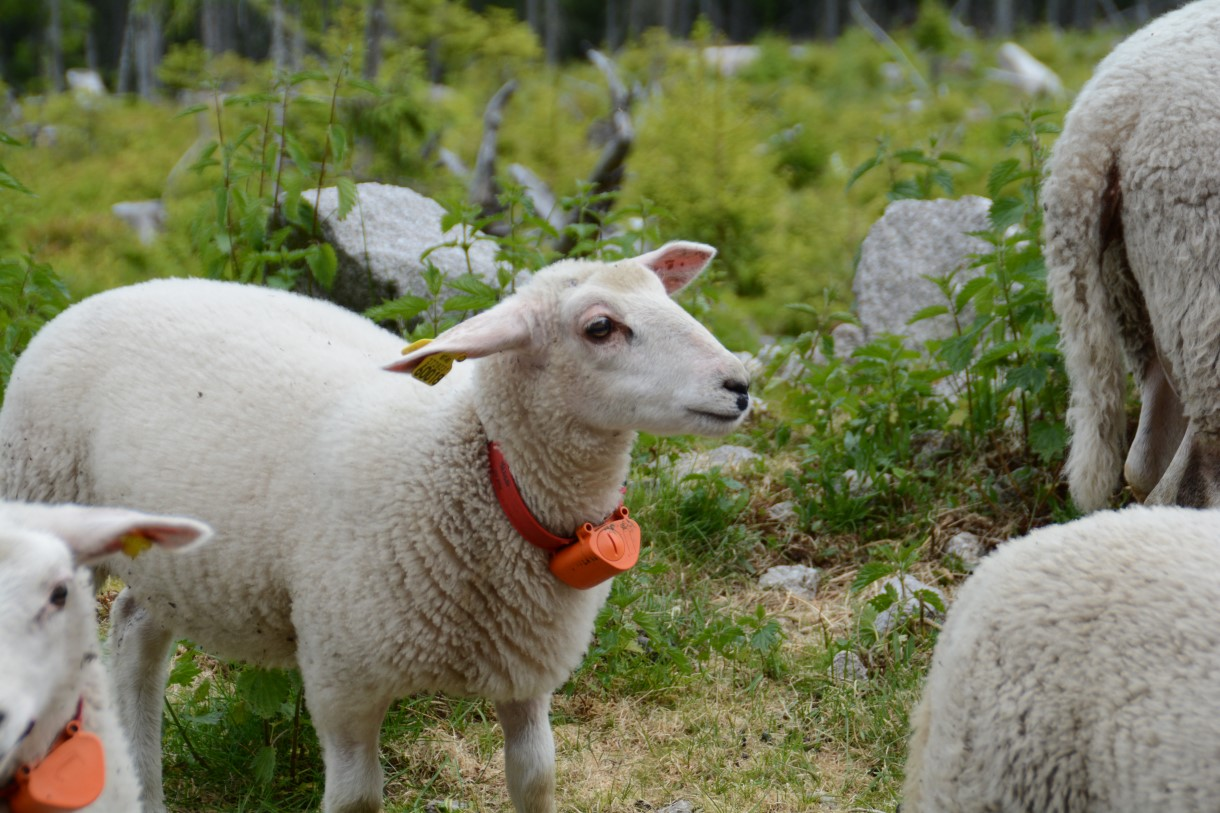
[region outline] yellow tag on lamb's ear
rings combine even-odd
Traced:
[[[437,353],[436,355],[429,356],[419,363],[411,373],[413,377],[431,386],[436,384],[450,372],[455,361],[462,361],[468,357],[463,353]]]
[[[120,542],[121,549],[124,554],[133,559],[152,547],[152,542],[146,537],[137,533],[132,533],[123,537]]]
[[[425,346],[433,341],[431,338],[422,338],[413,342],[407,346],[401,351],[401,355],[406,355]]]

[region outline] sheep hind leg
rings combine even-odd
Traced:
[[[324,813],[376,813],[381,812],[384,776],[379,757],[380,728],[391,701],[381,698],[375,688],[336,681],[333,675],[318,677],[302,668],[306,703],[322,748],[325,771],[325,783],[322,809]]]
[[[1147,503],[1173,505],[1195,508],[1220,507],[1220,433],[1200,429],[1195,421],[1191,419],[1179,447],[1164,475],[1148,496]]]
[[[119,716],[131,744],[141,789],[142,810],[146,813],[160,813],[165,810],[162,776],[162,746],[161,739],[162,708],[169,668],[169,658],[173,640],[172,631],[164,629],[138,600],[131,587],[123,590],[113,603],[110,618],[111,629],[109,638],[111,651],[113,679]]]
[[[1145,501],[1169,468],[1171,462],[1182,441],[1187,425],[1182,405],[1159,359],[1155,355],[1146,366],[1141,382],[1141,407],[1137,429],[1124,465],[1124,476],[1137,499]]]
[[[509,793],[517,813],[555,813],[555,753],[553,735],[549,720],[550,696],[545,695],[525,700],[500,702],[494,704],[505,738],[505,767]]]

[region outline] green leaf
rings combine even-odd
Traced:
[[[1003,231],[1011,226],[1020,222],[1025,215],[1026,205],[1023,200],[1013,197],[1002,197],[994,200],[990,208],[989,217],[994,228],[999,231]]]
[[[908,325],[949,313],[949,308],[945,305],[932,305],[921,309],[911,316],[907,321]]]
[[[880,579],[890,575],[894,572],[894,566],[887,562],[874,562],[864,563],[860,568],[850,587],[851,593],[857,593]]]
[[[444,300],[444,309],[448,311],[482,311],[493,307],[498,301],[496,297],[477,294],[460,294]]]
[[[329,81],[329,77],[326,73],[315,70],[304,70],[293,74],[288,77],[288,83],[293,86],[300,84],[307,81],[316,81],[325,82]]]
[[[0,187],[5,188],[25,194],[30,195],[34,193],[13,176],[2,166],[0,166]]]
[[[1051,423],[1044,420],[1035,420],[1030,428],[1029,442],[1031,450],[1035,452],[1045,464],[1061,457],[1067,446],[1068,436],[1066,428],[1062,423]]]
[[[431,303],[429,299],[409,294],[387,302],[371,307],[364,312],[365,316],[374,321],[402,320],[408,322],[426,310]]]
[[[348,153],[349,143],[346,129],[340,123],[331,123],[328,128],[328,133],[331,145],[331,160],[336,165],[343,164],[346,159]]]
[[[175,661],[168,680],[168,686],[189,686],[203,671],[195,661],[190,652]]]
[[[254,779],[259,784],[269,784],[274,776],[276,764],[276,752],[273,746],[264,745],[258,749],[250,765]]]
[[[292,688],[292,681],[289,673],[283,670],[247,667],[238,674],[236,683],[237,695],[248,705],[250,712],[263,719],[270,719],[281,714],[283,706],[289,701]]]
[[[1000,192],[1021,173],[1020,161],[1014,158],[1001,161],[993,166],[989,175],[987,185],[988,196],[993,199],[1000,198]]]
[[[309,156],[303,144],[290,132],[283,133],[285,147],[291,160],[302,173],[309,175],[312,173],[313,161]]]
[[[328,243],[321,243],[316,245],[316,250],[309,253],[306,257],[306,262],[315,279],[325,289],[329,291],[332,287],[338,270],[338,260],[334,248]]]
[[[846,185],[846,189],[850,189],[856,182],[860,178],[869,171],[879,165],[881,158],[877,155],[866,160],[856,167],[851,174]]]
[[[337,220],[343,221],[357,203],[358,194],[356,182],[348,177],[339,177],[336,181],[338,199]]]
[[[1028,364],[1010,369],[1007,373],[1005,379],[1005,387],[1011,389],[1019,388],[1034,393],[1041,391],[1046,384],[1049,376],[1049,372],[1046,366],[1041,364]]]
[[[24,146],[23,142],[5,132],[0,129],[0,144],[17,147]]]
[[[993,283],[991,278],[985,275],[981,275],[966,282],[954,298],[954,307],[956,311],[960,313],[965,307],[967,303],[979,293],[992,287]]]
[[[925,605],[933,608],[943,614],[945,611],[945,606],[943,600],[935,591],[928,589],[922,589],[914,591],[914,597]]]

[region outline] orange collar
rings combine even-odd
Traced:
[[[628,509],[621,503],[609,517],[597,526],[586,522],[578,529],[575,537],[559,537],[542,526],[529,510],[513,478],[507,462],[497,443],[493,441],[488,444],[491,480],[497,500],[514,530],[532,545],[550,553],[549,570],[563,583],[578,589],[587,589],[629,569],[637,562],[641,543],[639,525],[628,516]]]
[[[78,703],[76,715],[65,727],[46,756],[36,764],[25,764],[19,767],[11,782],[0,791],[0,799],[8,799],[12,813],[58,813],[80,809],[94,802],[101,794],[105,781],[104,747],[99,737],[82,729],[83,697]]]

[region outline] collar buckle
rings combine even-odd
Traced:
[[[12,813],[62,813],[78,810],[91,804],[100,796],[105,784],[105,761],[103,744],[98,736],[81,728],[83,701],[78,706],[77,714],[66,726],[49,753],[36,765],[22,765],[14,776],[13,783],[1,793],[0,797],[7,796]]]

